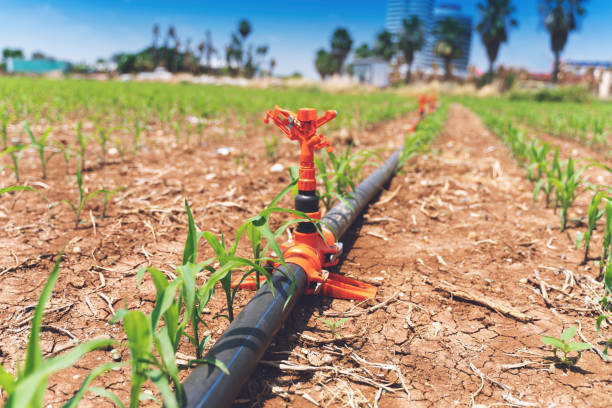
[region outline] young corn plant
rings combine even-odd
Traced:
[[[17,182],[20,182],[19,167],[19,163],[22,156],[24,152],[28,145],[24,144],[20,144],[9,147],[2,152],[0,152],[0,157],[4,156],[4,155],[8,154],[11,158],[12,165],[9,166],[13,172],[14,175]]]
[[[323,192],[319,192],[319,196],[326,209],[330,210],[337,201],[341,201],[350,207],[350,203],[346,199],[355,189],[355,185],[362,177],[362,173],[365,166],[375,164],[369,159],[379,157],[375,152],[367,150],[362,150],[352,154],[352,146],[348,146],[341,154],[337,156],[331,152],[322,152],[320,156],[315,156],[314,160],[317,171],[317,177],[323,186]]]
[[[109,138],[109,134],[110,130],[105,129],[103,126],[99,125],[97,128],[98,133],[97,134],[96,140],[98,143],[100,147],[101,151],[101,162],[103,165],[106,161],[107,145]]]
[[[48,359],[44,358],[40,345],[40,336],[44,311],[51,295],[59,274],[59,265],[63,254],[60,252],[53,269],[43,289],[33,315],[27,346],[24,366],[18,368],[15,375],[8,372],[0,364],[0,386],[7,396],[3,406],[7,408],[35,408],[42,407],[49,376],[57,372],[74,366],[83,356],[92,351],[108,347],[115,343],[111,338],[99,338],[80,344],[70,351]],[[76,406],[85,393],[88,383],[84,383],[66,407],[72,408]],[[88,378],[92,381],[100,374],[120,365],[115,364],[100,366],[92,372]]]
[[[47,140],[53,128],[48,127],[38,139],[34,136],[31,130],[28,122],[26,121],[24,124],[24,129],[29,137],[31,142],[30,146],[34,148],[37,152],[41,163],[42,177],[44,179],[46,179],[47,175],[46,171],[47,163],[50,157],[45,157],[45,150],[47,147]]]
[[[583,264],[587,263],[592,234],[595,229],[597,221],[602,218],[606,210],[599,208],[606,194],[605,192],[599,192],[595,191],[587,212],[587,228],[585,232],[578,232],[574,249],[579,249],[581,242],[584,246],[585,253],[584,255]]]
[[[540,190],[544,192],[546,201],[546,205],[547,209],[550,206],[551,196],[555,189],[555,185],[551,182],[551,178],[561,178],[562,171],[559,159],[559,149],[557,148],[553,157],[553,161],[551,163],[551,167],[546,172],[546,177],[542,177],[536,184],[534,188],[533,197],[533,202],[535,206],[535,204]]]
[[[53,142],[56,147],[62,155],[63,158],[65,163],[65,171],[67,175],[69,171],[69,165],[72,153],[72,149],[67,145],[65,145],[61,142],[57,140],[53,140]]]
[[[571,340],[576,333],[576,326],[572,326],[562,332],[560,338],[549,336],[541,336],[542,343],[549,345],[553,347],[553,353],[555,358],[560,358],[560,363],[567,365],[574,365],[579,360],[582,351],[592,348],[590,344],[586,343],[572,342]],[[567,355],[572,352],[578,352],[577,356],[573,358]],[[561,356],[557,356],[557,349],[563,353]]]
[[[318,320],[325,324],[329,329],[332,334],[336,337],[340,339],[344,338],[343,337],[342,335],[338,333],[338,331],[343,325],[345,323],[351,318],[349,317],[345,318],[343,318],[338,320],[334,322],[331,321],[323,318],[318,318]]]
[[[139,118],[135,118],[133,123],[132,144],[132,151],[133,155],[136,155],[138,151],[141,147],[140,140],[142,132],[142,128],[140,124]]]
[[[603,272],[603,269],[606,264],[609,264],[609,256],[612,249],[612,205],[609,200],[606,200],[604,211],[606,218],[606,222],[603,233],[603,239],[600,260],[600,276]]]
[[[534,139],[530,142],[528,153],[529,163],[527,167],[529,181],[534,182],[540,180],[546,173],[548,163],[547,158],[551,148],[549,143],[540,144]]]
[[[8,132],[8,125],[12,120],[13,118],[9,113],[5,106],[2,114],[0,117],[0,136],[2,137],[3,143],[3,149],[7,149],[9,147]]]
[[[92,135],[84,135],[82,129],[82,121],[79,121],[77,125],[77,140],[79,144],[79,148],[78,152],[79,158],[79,164],[78,168],[83,170],[85,162],[85,157],[86,149]]]
[[[111,191],[102,189],[93,191],[93,192],[86,195],[83,186],[81,166],[79,161],[77,164],[77,170],[76,175],[77,185],[79,193],[78,201],[74,203],[68,199],[62,200],[62,202],[69,205],[72,209],[75,215],[75,228],[78,228],[82,221],[81,218],[81,213],[86,203],[90,200],[101,194],[110,194],[111,197],[115,193]],[[105,211],[106,209],[107,200],[105,198]]]
[[[601,330],[602,322],[607,321],[609,325],[612,321],[612,263],[607,263],[603,280],[604,282],[604,296],[599,301],[604,312],[596,319],[596,329],[598,334],[601,338],[605,338]],[[608,350],[612,342],[612,336],[606,342],[602,353],[605,361],[607,361]]]
[[[554,185],[556,198],[557,202],[560,206],[560,217],[561,233],[565,230],[567,223],[567,218],[568,210],[575,200],[577,196],[579,188],[582,182],[581,175],[586,168],[586,166],[576,171],[574,165],[573,159],[569,158],[566,164],[565,169],[561,174],[561,177],[550,177],[549,180]]]
[[[274,134],[271,136],[264,136],[264,141],[266,152],[267,155],[269,159],[273,160],[277,157],[278,153],[278,149],[280,144],[280,139]]]

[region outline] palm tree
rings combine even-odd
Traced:
[[[209,69],[210,69],[211,63],[211,59],[212,55],[218,55],[218,53],[217,49],[213,46],[212,37],[210,30],[207,30],[206,33],[206,64]]]
[[[315,62],[315,67],[322,79],[325,79],[327,76],[337,72],[336,61],[332,55],[322,48],[317,51]]]
[[[359,58],[366,58],[370,56],[371,56],[372,52],[369,47],[367,43],[362,43],[362,45],[355,49],[355,55]]]
[[[452,60],[461,56],[462,52],[460,46],[460,38],[465,35],[464,27],[455,19],[448,17],[437,23],[433,33],[437,41],[434,47],[434,53],[443,59],[445,72],[444,79],[449,81],[451,78],[451,64]]]
[[[476,29],[480,33],[482,41],[487,53],[489,61],[489,75],[492,79],[494,63],[498,55],[499,48],[501,44],[507,42],[509,27],[516,27],[518,24],[516,20],[510,16],[517,10],[512,3],[511,5],[511,0],[486,0],[486,4],[478,3],[477,6],[481,14],[481,21],[477,24]]]
[[[273,71],[276,65],[276,61],[273,57],[270,61],[269,66],[269,76],[273,76]]]
[[[169,71],[172,70],[174,56],[172,51],[170,51],[169,40],[172,39],[175,43],[175,49],[176,47],[176,33],[174,28],[171,24],[168,29],[165,39],[164,44],[164,52],[166,59],[166,66]]]
[[[553,82],[557,82],[558,78],[560,59],[560,55],[566,45],[568,38],[570,32],[578,28],[578,19],[585,14],[586,11],[582,4],[587,0],[541,0],[539,10],[544,24],[550,35],[551,48],[555,56],[553,76]]]
[[[392,59],[395,52],[395,45],[393,41],[393,37],[391,33],[386,30],[382,30],[377,36],[376,41],[372,50],[372,53],[376,56],[381,58],[388,62]]]
[[[159,30],[159,25],[154,23],[153,28],[153,43],[152,45],[154,53],[154,66],[157,66],[158,62],[159,54],[158,48]]]
[[[417,15],[413,15],[408,19],[403,20],[398,42],[398,48],[402,53],[405,61],[408,66],[408,69],[406,75],[406,83],[409,83],[411,78],[412,65],[414,60],[414,53],[421,50],[425,44],[425,35],[422,21]]]
[[[331,55],[335,62],[334,66],[335,70],[334,72],[339,73],[343,66],[346,58],[352,47],[353,41],[348,31],[344,28],[338,28],[332,33],[331,44]]]
[[[247,20],[242,20],[239,22],[239,26],[238,30],[241,36],[243,41],[246,40],[246,39],[251,32],[252,28],[250,24]]]

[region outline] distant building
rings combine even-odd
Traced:
[[[413,70],[420,70],[431,73],[433,64],[437,64],[439,68],[443,66],[443,60],[435,55],[433,51],[437,41],[433,34],[436,24],[446,18],[454,18],[465,28],[465,35],[459,40],[462,53],[461,57],[453,60],[454,74],[460,76],[466,76],[469,63],[472,28],[472,18],[461,13],[461,6],[456,4],[441,4],[434,7],[435,0],[388,0],[388,7],[385,28],[397,36],[402,28],[401,21],[408,18],[412,15],[418,16],[424,23],[426,41],[422,50],[416,53],[413,65]]]
[[[358,58],[352,61],[353,69],[353,76],[361,83],[371,84],[381,88],[387,87],[390,83],[389,79],[390,71],[389,63],[383,59],[377,58]]]
[[[42,74],[56,71],[60,71],[65,73],[70,70],[70,64],[66,62],[53,60],[41,59],[28,60],[17,58],[7,58],[6,65],[6,71],[9,73]]]
[[[416,15],[423,23],[424,27],[426,44],[423,48],[423,52],[419,52],[415,53],[413,64],[413,68],[422,70],[429,69],[431,65],[430,56],[425,51],[433,48],[433,39],[432,32],[434,28],[434,24],[433,13],[435,0],[388,0],[388,7],[385,25],[385,29],[397,36],[402,31],[402,20],[409,19],[412,15]]]

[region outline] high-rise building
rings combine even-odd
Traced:
[[[423,49],[428,48],[433,28],[433,13],[435,0],[388,0],[388,7],[385,26],[385,29],[397,36],[402,28],[402,20],[409,19],[412,15],[416,15],[423,23],[425,32],[426,44]],[[418,69],[424,69],[424,67],[431,65],[425,52],[416,52],[414,59],[413,66]]]
[[[461,55],[452,61],[455,73],[459,75],[466,75],[469,63],[471,44],[472,22],[472,17],[461,13],[461,8],[459,5],[449,4],[441,4],[434,9],[433,23],[434,27],[441,21],[447,18],[451,18],[458,21],[458,22],[463,29],[464,33],[459,39],[459,44],[461,51]],[[433,63],[437,63],[439,66],[443,66],[443,60],[435,55],[433,52],[433,45],[429,50]],[[432,38],[435,46],[435,38]]]
[[[432,52],[437,41],[433,34],[434,28],[439,21],[449,17],[457,20],[465,29],[465,35],[460,39],[461,57],[453,60],[454,73],[461,76],[466,74],[469,62],[472,26],[472,18],[461,13],[461,6],[453,4],[441,4],[435,7],[435,0],[388,0],[388,7],[385,28],[396,36],[402,30],[402,20],[414,15],[420,18],[423,22],[425,34],[425,44],[422,50],[416,53],[413,64],[413,68],[431,73],[432,63],[442,67],[444,62]]]

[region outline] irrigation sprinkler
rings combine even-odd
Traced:
[[[278,265],[272,277],[272,282],[262,285],[250,301],[205,357],[223,362],[229,371],[228,375],[216,366],[208,364],[197,366],[183,384],[185,408],[213,408],[230,406],[292,309],[303,294],[317,294],[346,299],[369,299],[376,295],[376,287],[336,274],[326,272],[323,268],[336,265],[342,248],[337,240],[342,236],[395,172],[399,163],[402,149],[398,149],[387,161],[356,187],[351,196],[334,207],[321,219],[315,181],[314,152],[330,145],[328,139],[316,133],[317,128],[336,117],[336,111],[328,111],[318,119],[314,109],[299,109],[297,114],[277,107],[273,111],[268,111],[265,120],[267,124],[270,119],[292,140],[299,140],[301,148],[298,193],[295,198],[295,208],[305,213],[312,219],[321,220],[321,235],[314,223],[307,221],[299,222],[293,239],[282,246],[286,266]],[[255,289],[257,283],[254,279],[242,281],[241,287]],[[290,290],[293,283],[295,290]]]

